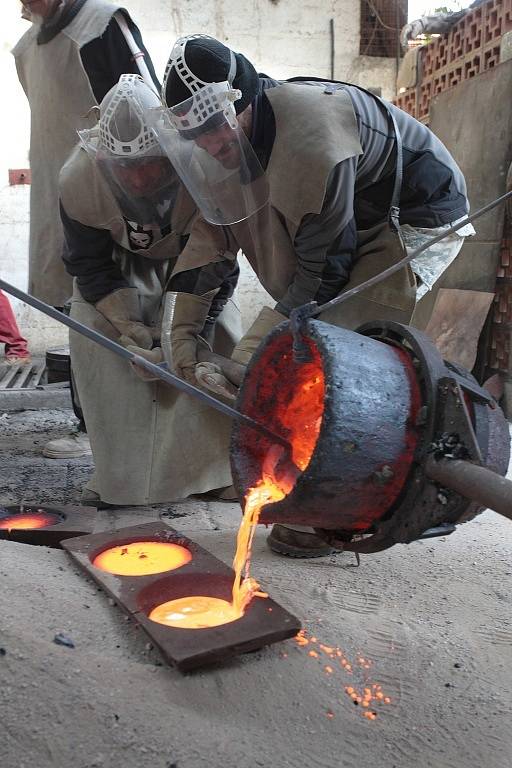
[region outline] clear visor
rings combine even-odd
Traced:
[[[248,139],[238,123],[232,102],[226,101],[213,104],[196,94],[170,110],[162,108],[152,109],[144,116],[153,129],[163,149],[206,220],[216,225],[230,225],[249,218],[268,202],[269,194],[267,178]]]
[[[151,221],[157,222],[161,217],[158,208],[162,209],[162,199],[167,200],[169,210],[174,203],[179,187],[179,179],[167,156],[157,143],[136,155],[121,156],[112,154],[106,149],[99,146],[97,130],[93,129],[79,132],[81,144],[93,159],[124,214],[141,223]]]

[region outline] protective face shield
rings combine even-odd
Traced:
[[[188,67],[185,58],[186,44],[193,37],[178,40],[172,51],[164,82],[164,87],[173,68],[192,96],[169,109],[151,109],[146,114],[146,119],[153,129],[160,143],[206,220],[213,224],[228,225],[247,219],[266,204],[269,198],[268,181],[246,135],[238,124],[234,102],[242,96],[241,92],[231,86],[236,72],[236,59],[231,51],[231,65],[227,81],[208,83],[198,79]]]
[[[161,105],[159,97],[143,81],[138,75],[122,75],[117,85],[108,92],[101,103],[99,124],[95,129],[78,132],[81,144],[94,160],[108,184],[123,213],[140,222],[157,221],[162,217],[156,205],[162,210],[162,200],[169,198],[168,213],[179,189],[178,177],[144,117],[145,111]]]

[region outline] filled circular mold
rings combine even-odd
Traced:
[[[189,572],[160,578],[140,591],[137,597],[138,609],[147,615],[149,620],[177,629],[209,629],[239,620],[250,610],[250,605],[242,611],[236,609],[232,604],[233,576],[228,574],[202,573],[193,573]]]
[[[188,564],[192,559],[192,553],[185,547],[175,543],[150,540],[143,540],[124,543],[102,549],[91,556],[91,561],[94,566],[103,571],[120,576],[141,576],[152,575],[178,569]]]
[[[152,610],[148,617],[151,621],[171,627],[182,629],[203,629],[217,627],[238,620],[243,614],[233,605],[229,602],[216,597],[201,595],[192,595],[168,601],[157,606]]]
[[[56,510],[41,507],[25,506],[10,506],[8,507],[0,507],[0,530],[35,530],[53,526],[63,522],[66,519],[64,514]]]

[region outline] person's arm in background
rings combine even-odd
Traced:
[[[160,329],[153,329],[143,324],[138,291],[125,280],[119,267],[112,258],[114,244],[109,231],[86,226],[68,216],[61,203],[60,207],[65,239],[63,258],[67,271],[75,278],[82,297],[96,308],[111,324],[119,334],[118,340],[123,346],[151,350],[155,339],[160,333]]]
[[[294,247],[297,259],[297,266],[294,278],[284,295],[277,304],[275,309],[287,317],[291,310],[311,301],[322,304],[337,296],[348,281],[357,251],[357,232],[353,208],[355,179],[357,156],[346,160],[336,166],[330,176],[321,212],[317,214],[309,214],[302,220],[294,240]]]
[[[80,52],[81,59],[96,99],[99,104],[110,89],[117,83],[122,74],[140,74],[136,62],[124,36],[115,18],[113,16],[102,36],[95,39],[83,46]],[[158,92],[160,92],[160,84],[156,75],[152,61],[144,45],[140,31],[136,25],[128,15],[124,15],[130,30],[139,48],[145,55],[144,59]]]
[[[94,304],[114,291],[128,286],[128,282],[124,279],[119,265],[114,262],[113,257],[114,244],[109,231],[87,226],[69,217],[61,202],[60,209],[64,232],[64,246],[63,259],[67,270],[70,275],[76,278],[79,290],[85,300]]]

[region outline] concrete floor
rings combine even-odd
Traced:
[[[512,764],[512,596],[512,523],[488,511],[450,536],[397,547],[380,554],[364,557],[358,569],[351,554],[309,561],[294,561],[272,555],[266,548],[264,528],[256,536],[252,571],[269,593],[302,620],[309,642],[292,640],[186,676],[164,666],[144,635],[96,586],[82,575],[62,551],[0,541],[0,667],[0,768],[255,768],[343,768],[381,766],[388,768],[509,768]],[[66,434],[73,422],[70,410],[48,410],[0,414],[0,502],[78,503],[80,490],[93,468],[89,460],[55,461],[43,459],[39,451],[46,440]],[[231,562],[240,512],[236,505],[190,501],[184,503],[103,513],[97,529],[108,529],[162,517],[226,562]],[[367,690],[375,697],[367,709],[350,698]],[[72,649],[52,642],[58,631],[70,636],[76,646]],[[363,715],[369,711],[377,713],[373,721]]]

